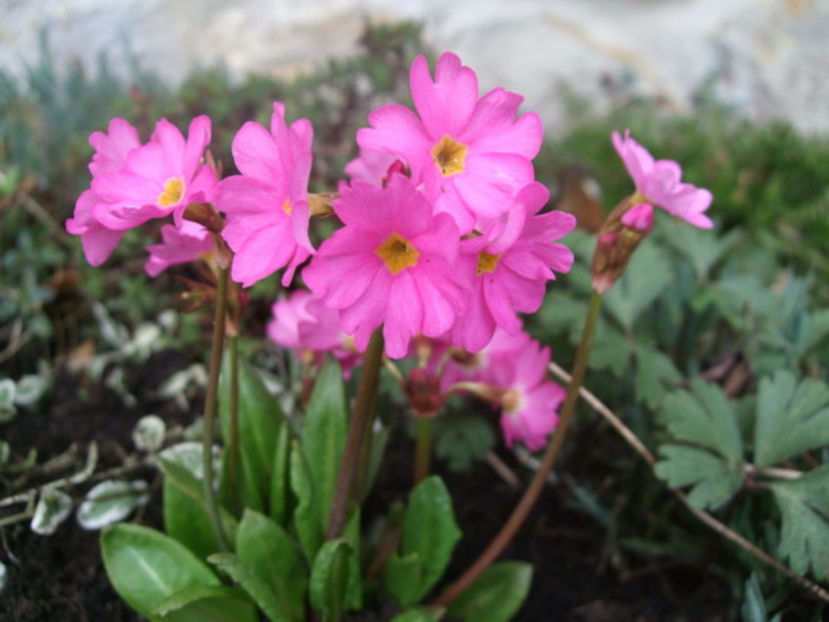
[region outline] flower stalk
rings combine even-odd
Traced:
[[[507,521],[485,550],[469,568],[437,598],[434,604],[438,606],[446,606],[467,589],[495,560],[510,542],[529,514],[546,482],[549,473],[560,450],[573,417],[575,406],[584,377],[601,304],[601,294],[594,290],[591,294],[588,311],[574,362],[571,381],[568,385],[566,398],[560,412],[560,418],[554,433],[551,437],[541,463],[533,478]]]
[[[330,511],[326,537],[330,540],[341,536],[345,527],[349,502],[352,497],[354,478],[364,438],[371,427],[376,404],[376,397],[384,348],[384,341],[381,326],[371,336],[364,358],[364,363],[354,409],[350,422],[344,450]]]
[[[221,522],[218,503],[213,485],[214,477],[212,448],[215,430],[215,423],[217,408],[217,395],[225,333],[225,320],[227,308],[228,273],[228,267],[219,267],[217,277],[217,292],[207,389],[206,393],[205,404],[202,457],[203,461],[204,492],[207,509],[217,537],[218,542],[223,551],[231,550]]]
[[[431,468],[432,435],[433,422],[432,418],[419,417],[416,421],[416,441],[415,456],[413,476],[413,486],[415,486],[430,474]]]

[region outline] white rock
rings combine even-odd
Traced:
[[[92,68],[101,49],[108,53],[117,72],[127,73],[128,47],[142,65],[174,83],[181,80],[192,66],[211,66],[221,60],[235,77],[250,71],[285,74],[303,70],[330,57],[355,52],[365,19],[390,22],[413,18],[424,23],[426,40],[437,51],[452,50],[479,73],[483,89],[501,85],[526,95],[528,107],[539,110],[550,126],[562,120],[561,85],[566,84],[595,103],[598,111],[613,104],[615,85],[631,82],[627,90],[663,99],[677,109],[687,109],[700,85],[709,80],[715,94],[748,118],[763,120],[782,116],[807,131],[829,132],[829,107],[819,104],[829,99],[829,55],[824,33],[829,32],[829,0],[512,0],[302,0],[241,0],[230,6],[222,0],[76,0],[4,1],[4,19],[0,25],[0,65],[18,72],[37,57],[38,28],[49,26],[51,47],[60,61],[77,58]]]

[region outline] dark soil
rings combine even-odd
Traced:
[[[548,486],[520,533],[501,558],[530,561],[535,569],[531,593],[515,622],[573,621],[582,622],[720,621],[729,619],[729,593],[725,584],[694,566],[627,557],[624,564],[613,563],[607,531],[582,513],[567,506],[571,492],[565,485]],[[114,593],[104,572],[98,546],[98,534],[83,531],[70,519],[51,537],[37,536],[24,521],[6,529],[0,557],[8,568],[7,584],[0,601],[0,622],[74,621],[133,622],[140,619]],[[3,426],[4,437],[21,453],[34,444],[41,462],[64,451],[74,443],[85,448],[92,439],[97,442],[101,453],[98,469],[119,465],[131,444],[130,433],[137,418],[154,411],[170,423],[191,423],[194,414],[182,412],[171,403],[149,403],[126,409],[119,397],[107,389],[61,371],[49,402]],[[455,579],[477,555],[505,521],[521,494],[508,486],[483,462],[466,474],[446,472],[436,464],[455,500],[458,521],[464,534],[446,577]],[[387,463],[367,503],[366,512],[385,511],[393,500],[404,498],[410,482],[411,441],[400,433],[387,453]],[[188,365],[193,358],[170,351],[154,355],[141,369],[129,370],[130,390],[136,396],[148,395],[164,378]],[[156,487],[141,522],[159,527],[161,497]],[[609,454],[627,451],[611,438],[598,439],[590,432],[592,442],[607,443]],[[522,478],[528,474],[506,450],[498,453]],[[578,455],[565,456],[564,469],[580,470]],[[134,474],[153,481],[152,469]],[[24,487],[39,484],[36,474]]]
[[[113,592],[105,573],[98,546],[98,532],[84,531],[71,519],[63,523],[53,536],[41,536],[30,531],[27,520],[5,529],[0,559],[7,566],[7,584],[0,597],[0,622],[79,622],[134,622],[141,619]],[[76,459],[59,473],[47,476],[36,468],[27,473],[29,477],[22,486],[17,481],[14,489],[28,488],[72,473],[82,466],[90,442],[94,440],[99,448],[97,471],[120,466],[132,446],[131,431],[139,418],[150,413],[157,413],[170,425],[191,423],[194,415],[181,412],[174,404],[149,401],[131,408],[124,405],[120,397],[105,387],[63,370],[58,372],[48,402],[22,413],[3,428],[3,437],[20,455],[32,448],[37,450],[39,464],[64,453],[74,444],[79,448]],[[128,389],[133,395],[147,396],[171,374],[189,365],[191,358],[172,350],[155,353],[140,369],[127,369]],[[160,526],[161,496],[157,486],[152,487],[153,497],[141,518],[147,525]],[[140,467],[128,476],[153,482],[156,476],[155,469]],[[76,499],[85,491],[79,487],[72,490]],[[4,496],[6,483],[0,483],[0,496]]]

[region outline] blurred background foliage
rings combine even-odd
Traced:
[[[649,447],[655,448],[668,437],[657,416],[664,397],[698,375],[717,385],[737,404],[753,401],[760,378],[780,369],[825,381],[827,376],[829,321],[829,139],[800,135],[784,122],[754,125],[714,101],[702,88],[694,114],[679,116],[648,100],[626,99],[608,114],[593,114],[588,103],[572,99],[570,123],[548,136],[535,163],[538,179],[550,187],[557,207],[574,211],[589,230],[633,187],[610,142],[610,131],[627,129],[656,156],[680,161],[687,181],[709,188],[716,197],[710,211],[716,230],[704,233],[659,213],[654,233],[637,253],[627,274],[607,296],[586,385],[617,411]],[[79,240],[65,233],[63,225],[81,191],[88,186],[89,135],[117,115],[135,124],[145,139],[157,118],[166,117],[183,129],[193,116],[206,113],[213,121],[212,152],[231,173],[230,141],[245,120],[268,121],[274,100],[285,102],[288,119],[309,118],[316,134],[312,190],[334,191],[345,163],[356,155],[355,134],[372,108],[389,101],[408,103],[408,67],[423,46],[417,24],[367,27],[361,55],[333,61],[313,73],[290,78],[255,76],[233,81],[222,67],[197,70],[178,88],[169,88],[135,64],[129,81],[112,75],[103,56],[97,67],[56,67],[44,34],[41,55],[19,80],[0,70],[0,378],[16,380],[66,364],[83,344],[107,348],[92,303],[100,301],[114,323],[132,329],[176,305],[177,277],[197,278],[189,267],[174,268],[153,281],[143,273],[144,246],[154,242],[157,226],[130,232],[103,268],[91,268],[84,260]],[[570,504],[607,530],[606,554],[617,570],[629,569],[633,559],[674,560],[701,566],[725,583],[734,596],[735,608],[788,612],[814,620],[821,612],[785,580],[732,549],[712,548],[713,538],[699,526],[607,426],[583,409],[577,430],[568,443],[561,485],[571,492]],[[555,359],[566,369],[581,327],[589,285],[590,231],[580,230],[568,237],[578,259],[573,271],[553,284],[544,308],[527,322],[532,333],[553,348]],[[463,419],[443,418],[438,424],[436,452],[449,469],[464,471],[481,462],[498,442],[484,414],[464,412]],[[776,550],[779,513],[767,494],[730,503],[724,510],[727,522],[768,550]],[[253,288],[248,327],[259,337],[279,287],[272,279]],[[181,317],[170,342],[202,349],[202,313]],[[827,463],[826,450],[809,456],[818,465]]]

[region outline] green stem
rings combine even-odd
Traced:
[[[205,403],[203,438],[203,460],[204,492],[209,516],[214,528],[220,546],[225,552],[230,550],[229,544],[221,522],[218,503],[213,485],[214,480],[212,451],[217,405],[217,395],[225,331],[225,318],[227,306],[228,269],[220,267],[218,275],[218,284],[211,349],[208,380]]]
[[[566,398],[560,412],[559,421],[554,433],[551,437],[541,463],[533,478],[513,512],[498,534],[474,563],[435,600],[434,605],[446,606],[467,589],[494,561],[509,543],[528,515],[545,484],[565,437],[573,417],[574,409],[586,370],[592,340],[599,314],[601,299],[601,294],[594,290],[591,295],[588,311],[573,366],[572,379],[568,386]]]
[[[416,443],[413,482],[415,486],[430,474],[433,419],[429,418],[418,418],[416,424]]]
[[[229,493],[231,506],[239,511],[239,413],[238,407],[239,393],[238,337],[234,335],[227,338],[230,355],[230,391],[229,400],[230,428],[229,451]]]
[[[376,402],[376,397],[384,347],[382,326],[373,333],[363,360],[363,367],[353,413],[349,423],[348,434],[330,510],[327,532],[327,539],[334,539],[340,537],[344,530],[349,502],[353,493],[354,477],[362,443],[367,431],[371,428]]]

